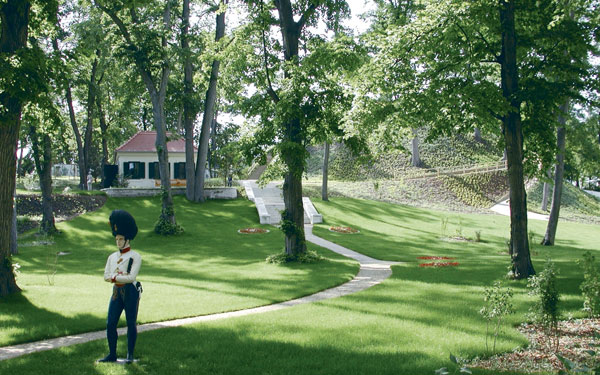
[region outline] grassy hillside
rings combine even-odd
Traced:
[[[351,151],[340,144],[332,145],[329,166],[329,191],[332,197],[347,197],[373,199],[387,202],[458,211],[485,211],[508,193],[508,184],[506,172],[498,172],[460,176],[444,176],[429,178],[411,178],[421,174],[427,168],[445,168],[494,163],[501,159],[502,155],[493,145],[494,141],[477,142],[469,135],[459,135],[453,138],[442,137],[430,142],[421,141],[420,152],[423,165],[421,169],[410,166],[410,139],[406,140],[403,145],[407,150],[395,150],[370,158],[353,155]],[[307,179],[304,184],[304,193],[309,196],[320,197],[323,154],[323,146],[310,147],[310,156],[307,162]],[[420,139],[425,137],[424,131],[420,131]]]
[[[410,138],[403,143],[404,150],[393,150],[370,159],[353,155],[351,151],[342,145],[336,144],[331,146],[329,168],[330,178],[342,181],[360,181],[366,179],[397,179],[401,178],[414,169],[410,164]],[[422,168],[455,167],[468,165],[492,163],[502,159],[502,153],[494,146],[495,140],[480,142],[475,141],[471,136],[459,134],[455,137],[443,137],[427,142],[423,141],[425,134],[422,130],[419,135],[421,142],[419,148],[422,161]],[[310,156],[307,162],[307,176],[313,176],[320,175],[322,170],[323,152],[323,146],[310,147]]]
[[[582,221],[600,224],[600,200],[582,191],[578,188],[566,182],[563,186],[563,194],[561,200],[560,218],[571,221]],[[529,189],[528,196],[528,208],[532,211],[548,214],[551,207],[552,197],[552,186],[550,189],[547,211],[545,212],[541,210],[541,204],[543,193],[543,183],[536,183],[533,187]]]
[[[503,157],[494,138],[480,142],[475,141],[470,135],[458,135],[454,137],[444,137],[428,142],[420,141],[420,153],[423,163],[423,168],[410,167],[410,138],[403,143],[406,150],[393,150],[371,159],[354,155],[350,150],[340,144],[332,145],[329,166],[329,196],[334,197],[346,197],[367,199],[454,211],[471,212],[489,212],[489,208],[499,201],[508,197],[509,188],[506,171],[460,176],[445,176],[415,179],[427,168],[441,168],[462,167],[477,164],[486,164],[498,162]],[[600,201],[565,182],[565,188],[560,218],[573,221],[600,223]],[[321,197],[321,179],[323,156],[323,146],[314,146],[309,149],[311,155],[307,161],[307,178],[304,182],[304,194],[316,198]],[[528,206],[531,211],[541,212],[542,184],[536,183],[528,190]],[[421,130],[420,139],[424,139],[425,135]]]

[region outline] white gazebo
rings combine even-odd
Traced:
[[[161,186],[158,164],[158,157],[155,146],[156,136],[156,131],[140,131],[115,150],[115,160],[118,167],[118,174],[128,180],[130,188],[153,188]],[[185,140],[182,138],[169,141],[167,145],[171,186],[178,187],[182,187],[186,185],[186,179]],[[196,160],[197,152],[197,148],[194,146],[194,160]],[[172,136],[168,133],[168,137]]]

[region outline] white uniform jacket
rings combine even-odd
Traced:
[[[121,284],[134,283],[139,272],[142,260],[140,254],[132,250],[130,250],[123,254],[118,251],[114,252],[109,256],[105,267],[104,280],[111,283],[114,277],[116,283]],[[128,274],[127,270],[130,258],[133,259],[132,267]]]

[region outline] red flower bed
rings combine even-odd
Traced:
[[[453,257],[439,256],[419,256],[421,257],[417,257],[417,259],[432,260],[451,260],[455,259]]]
[[[260,228],[244,228],[238,230],[238,233],[247,234],[258,234],[265,233],[269,232],[269,230]]]
[[[425,263],[419,264],[419,267],[444,267],[457,266],[460,264],[457,262],[433,262],[429,263]]]
[[[359,231],[359,230],[349,227],[333,226],[328,229],[333,232],[349,234],[358,233]]]

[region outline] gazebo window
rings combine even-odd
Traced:
[[[186,163],[184,162],[178,162],[174,163],[174,178],[177,179],[185,179],[186,177]]]
[[[145,179],[145,163],[136,161],[129,161],[123,163],[123,173],[126,178],[133,179]]]
[[[160,179],[160,174],[159,163],[157,162],[150,162],[149,165],[149,179]],[[169,163],[168,165],[169,173],[170,171],[170,167],[171,163]]]

